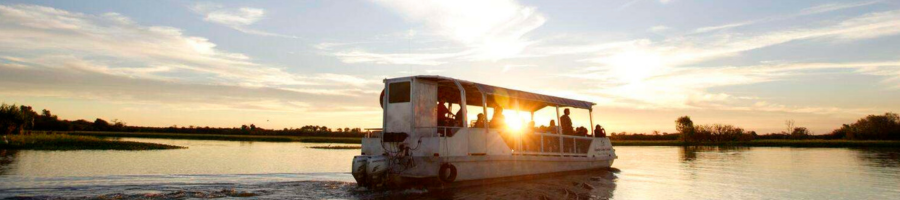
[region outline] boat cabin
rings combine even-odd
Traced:
[[[363,140],[363,155],[382,155],[407,154],[414,157],[429,156],[439,157],[454,156],[480,156],[503,155],[577,157],[588,157],[593,139],[593,121],[591,116],[593,103],[499,87],[439,76],[414,76],[388,79],[383,80],[385,85],[380,100],[383,111],[383,128],[380,133],[374,134]],[[574,127],[559,122],[566,120],[564,109],[580,109],[582,114],[586,113],[589,120],[587,127]],[[545,121],[553,121],[546,125],[535,127],[535,112],[543,112]]]

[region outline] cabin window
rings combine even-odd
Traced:
[[[408,82],[402,82],[390,83],[389,86],[389,94],[390,92],[389,99],[389,103],[401,103],[410,102],[410,92],[411,94],[410,82],[406,81]]]

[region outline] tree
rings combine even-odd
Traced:
[[[804,127],[795,127],[791,133],[791,137],[797,139],[801,139],[809,137],[810,133],[808,129]]]
[[[883,115],[870,115],[864,118],[860,119],[855,123],[849,125],[845,125],[833,132],[832,135],[844,135],[846,139],[861,140],[900,140],[900,115],[893,113],[886,113]]]
[[[681,135],[680,139],[683,141],[692,141],[695,139],[694,136],[695,128],[694,130],[694,125],[692,121],[689,117],[690,116],[683,116],[678,118],[675,122],[676,122],[676,129]]]
[[[785,134],[790,134],[794,131],[795,125],[795,121],[793,120],[787,120],[786,119],[785,124],[787,127]]]
[[[9,105],[5,104],[0,105],[0,131],[3,131],[4,134],[9,134],[20,133],[22,125],[24,124],[26,120],[19,107],[15,105]]]
[[[107,130],[110,125],[108,124],[110,123],[105,120],[98,118],[94,121],[93,125],[96,130]]]

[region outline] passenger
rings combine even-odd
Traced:
[[[438,111],[437,114],[438,114],[437,118],[438,126],[449,126],[451,125],[450,120],[451,120],[449,116],[451,115],[451,113],[447,107],[445,105],[445,100],[443,99],[439,99],[439,102],[437,106]]]
[[[495,105],[494,110],[493,116],[491,119],[489,123],[491,128],[500,128],[505,126],[505,118],[503,114],[503,108]]]
[[[557,129],[555,120],[550,119],[552,120],[550,121],[548,129],[550,130],[548,131],[555,134],[557,133]]]
[[[570,115],[570,111],[567,107],[564,111],[564,115],[560,117],[560,124],[562,131],[563,135],[574,135],[574,132],[572,122],[569,116]]]
[[[484,128],[485,126],[485,117],[483,113],[479,113],[477,116],[477,118],[473,125],[473,127],[478,128]]]
[[[587,136],[588,131],[586,127],[581,126],[577,128],[576,127],[575,135],[580,136]]]
[[[597,124],[594,130],[594,137],[606,137],[605,129],[601,126],[598,124]]]
[[[465,125],[462,109],[462,106],[457,112],[454,117],[456,124],[455,122],[455,126],[460,127],[464,127]]]

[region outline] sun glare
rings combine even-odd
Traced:
[[[508,129],[511,131],[515,133],[521,133],[523,129],[524,129],[526,125],[525,123],[526,119],[522,117],[528,114],[523,114],[518,112],[514,110],[506,110],[504,111],[505,121]]]

